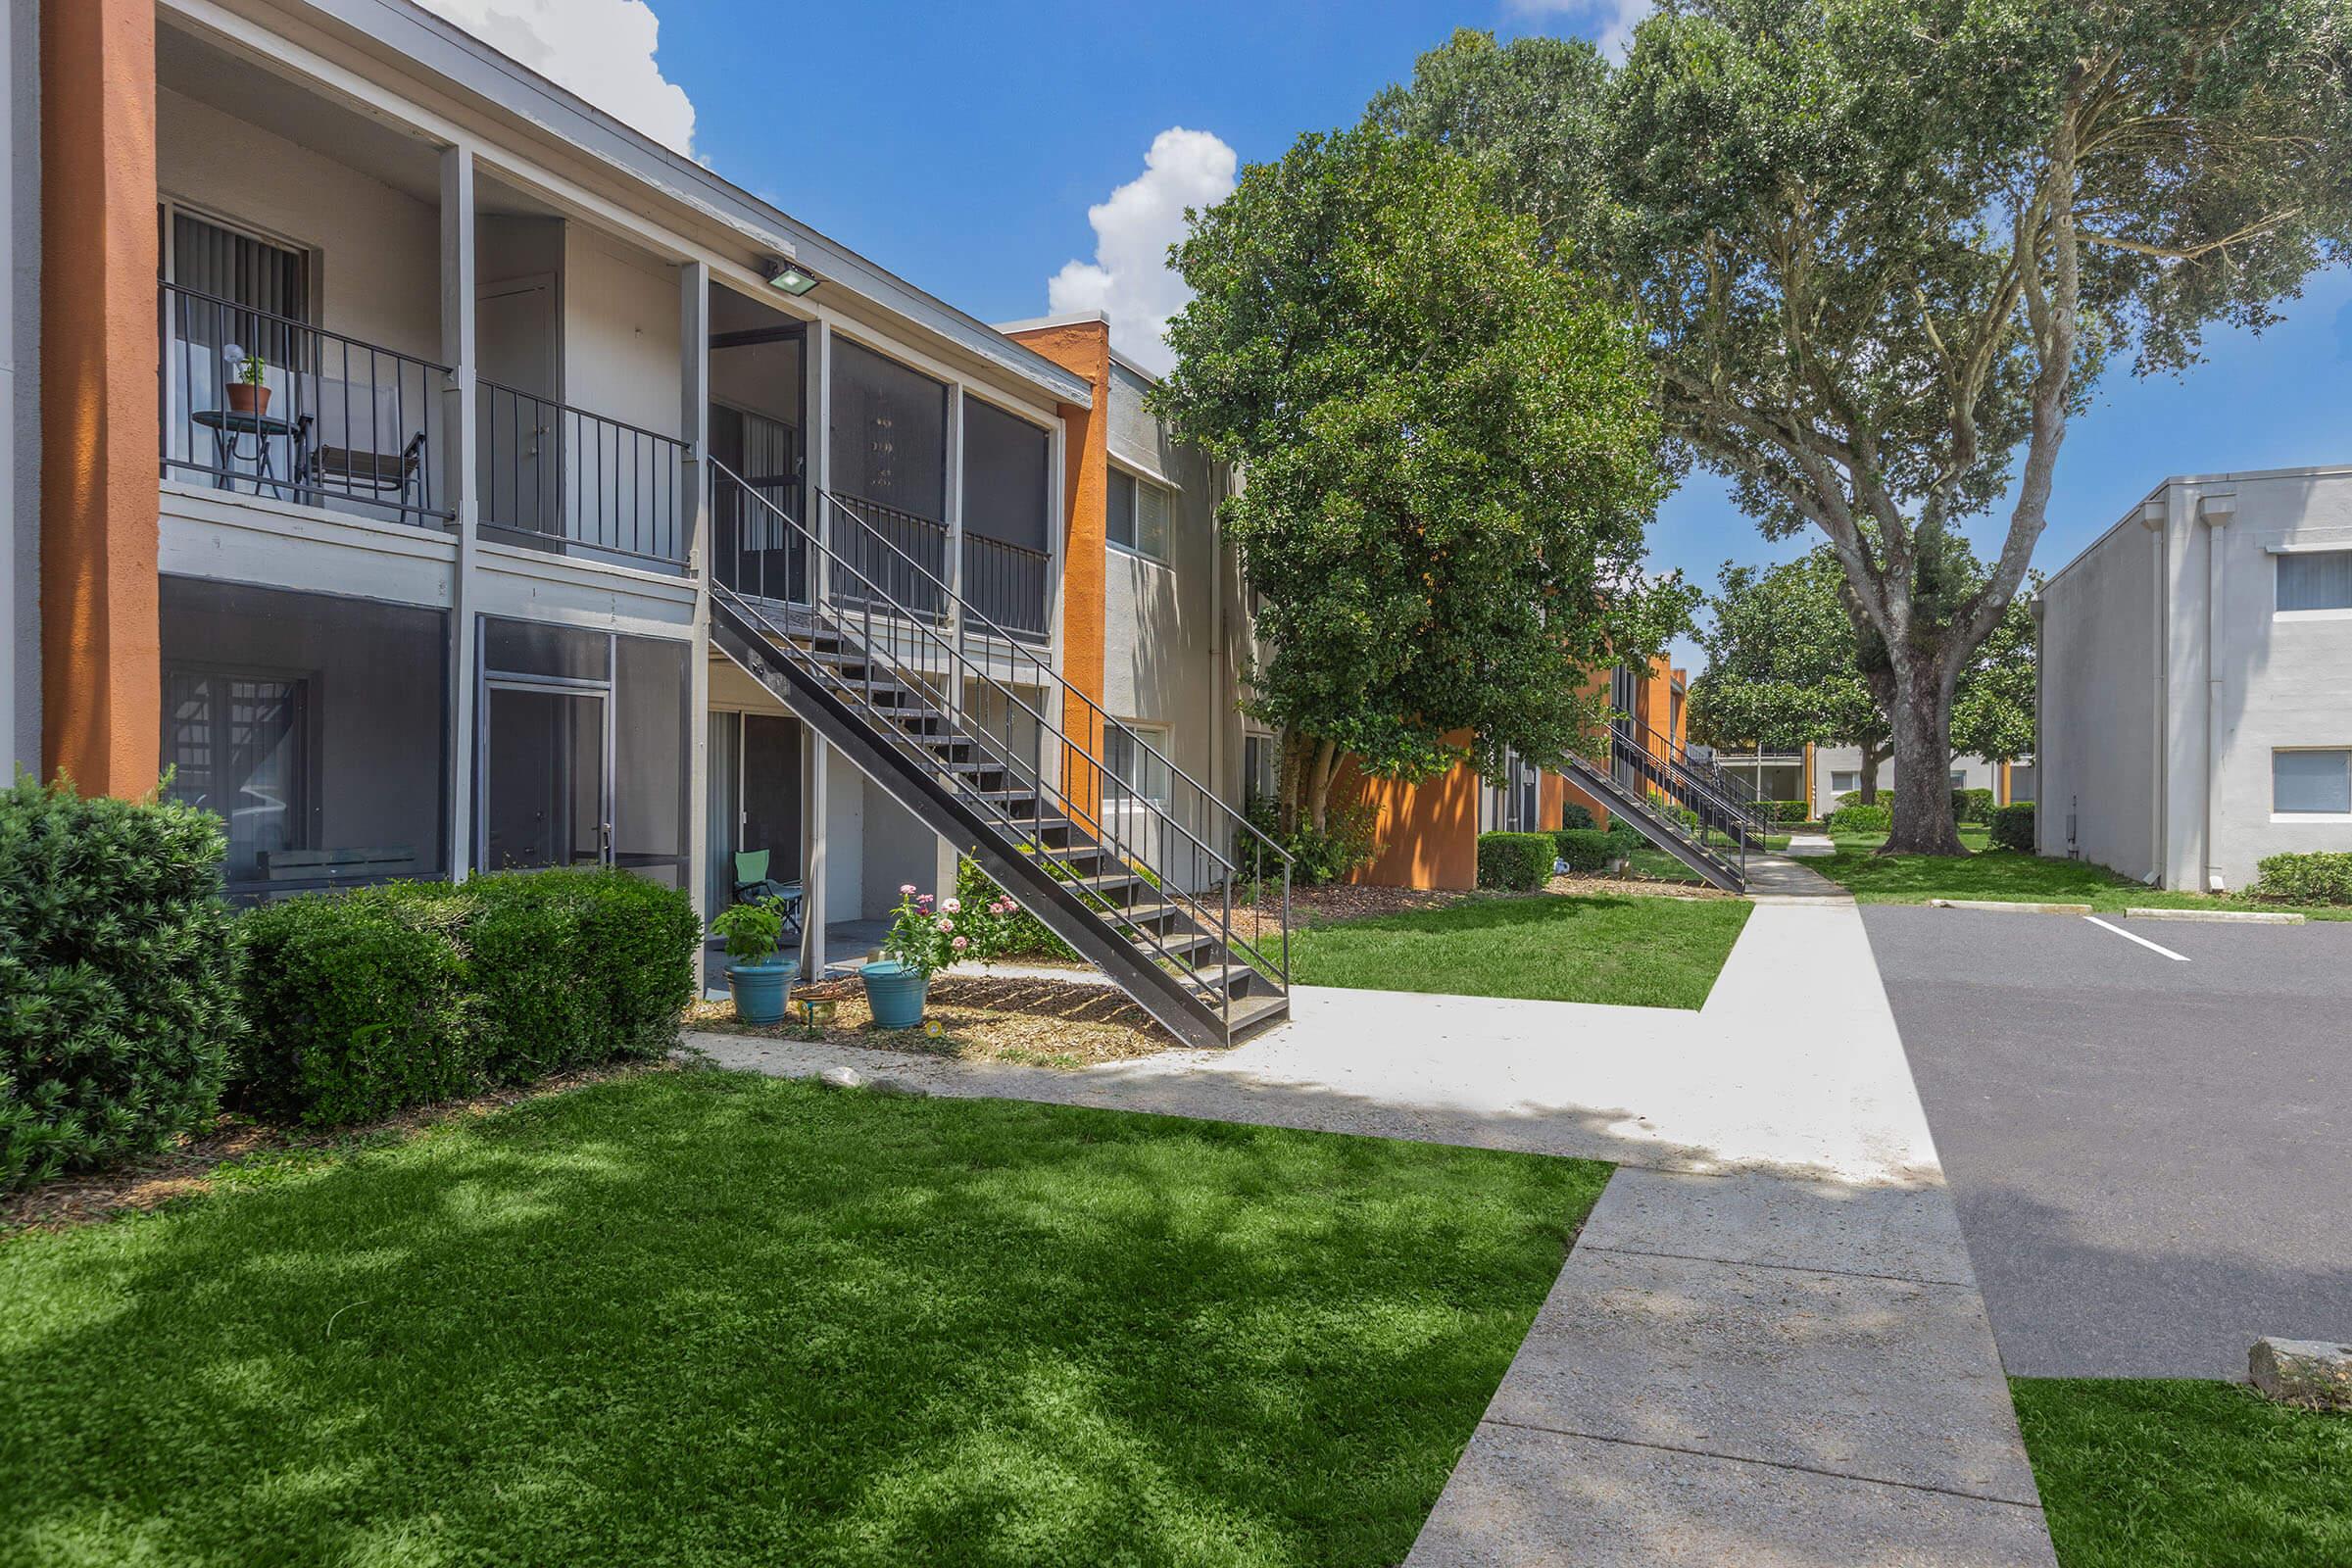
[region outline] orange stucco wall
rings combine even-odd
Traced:
[[[43,432],[41,548],[43,770],[70,773],[86,792],[140,796],[157,783],[161,735],[157,454],[159,449],[157,306],[155,5],[152,0],[74,0],[41,8],[42,291],[40,367]]]
[[[1348,879],[1359,884],[1435,889],[1468,889],[1476,886],[1479,814],[1479,778],[1467,763],[1457,763],[1442,777],[1419,785],[1361,777],[1351,760],[1344,761],[1333,787],[1334,802],[1361,800],[1374,809],[1373,838],[1379,849],[1372,860]],[[1448,737],[1461,745],[1467,736]]]
[[[1092,320],[1030,329],[1008,335],[1091,383],[1094,407],[1061,406],[1064,439],[1061,643],[1062,676],[1097,706],[1103,702],[1105,665],[1107,445],[1110,353],[1107,321]],[[1100,777],[1090,761],[1067,749],[1063,760],[1065,792],[1081,816],[1095,809],[1100,802]],[[1099,714],[1064,712],[1063,731],[1089,755],[1102,755]]]

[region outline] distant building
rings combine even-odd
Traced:
[[[2040,853],[2082,858],[2168,888],[2214,890],[2250,884],[2264,856],[2289,851],[2352,851],[2352,466],[2169,477],[2045,585],[2034,606],[2039,621]]]

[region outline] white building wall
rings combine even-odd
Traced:
[[[2152,527],[2134,512],[2043,587],[2039,601],[2040,638],[2037,711],[2037,834],[2042,855],[2084,858],[2143,880],[2158,874],[2161,853],[2159,746],[2163,743],[2164,673],[2159,662],[2163,607],[2160,592],[2168,535],[2158,507]]]

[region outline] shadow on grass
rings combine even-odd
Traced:
[[[679,1072],[580,1091],[153,1216],[0,1246],[0,1560],[249,1564],[358,1561],[647,1562],[1394,1562],[1407,1549],[1607,1175],[1591,1163],[1017,1103],[893,1100],[714,1072]]]

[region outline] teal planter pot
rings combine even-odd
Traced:
[[[788,990],[799,969],[798,958],[754,964],[731,963],[726,967],[729,989],[739,1021],[753,1026],[771,1026],[782,1022]]]
[[[891,1030],[913,1029],[921,1023],[930,977],[896,960],[882,960],[861,965],[860,972],[875,1026]]]

